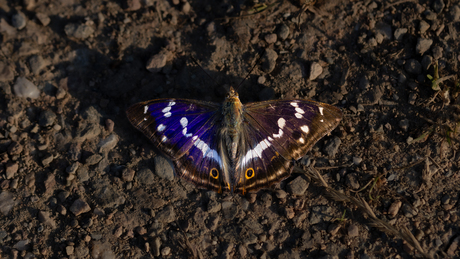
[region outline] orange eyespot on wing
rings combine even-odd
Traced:
[[[219,175],[219,171],[215,168],[212,168],[210,171],[210,176],[215,179],[218,179]]]

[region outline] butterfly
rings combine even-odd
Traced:
[[[143,133],[164,153],[174,162],[177,175],[201,188],[215,191],[219,193],[226,192],[244,194],[268,187],[291,175],[291,163],[303,157],[317,141],[330,132],[337,126],[343,117],[340,108],[324,103],[301,99],[274,100],[242,104],[236,91],[231,88],[222,104],[188,99],[158,99],[134,104],[126,112],[130,122]]]

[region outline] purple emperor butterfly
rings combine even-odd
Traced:
[[[282,180],[291,174],[291,161],[301,159],[318,140],[333,130],[339,123],[342,117],[340,109],[327,104],[309,100],[295,99],[267,101],[251,103],[244,105],[240,102],[237,92],[231,88],[223,104],[183,99],[159,99],[135,104],[127,110],[127,117],[134,126],[142,132],[175,163],[177,175],[201,188],[212,190],[220,193],[228,191],[243,194],[267,187]]]

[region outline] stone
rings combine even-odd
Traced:
[[[34,99],[38,98],[40,96],[40,92],[36,86],[30,81],[23,77],[18,77],[13,87],[15,95],[21,97],[29,98]]]
[[[309,185],[309,182],[302,177],[304,176],[299,176],[293,180],[289,183],[288,182],[287,189],[290,194],[298,196],[304,195],[304,194],[307,189]]]
[[[88,203],[81,199],[78,199],[74,201],[70,208],[70,211],[76,216],[90,211],[91,209],[91,208]]]

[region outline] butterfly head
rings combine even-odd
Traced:
[[[236,90],[232,87],[230,87],[229,91],[226,96],[226,101],[231,102],[239,101],[239,96]]]

